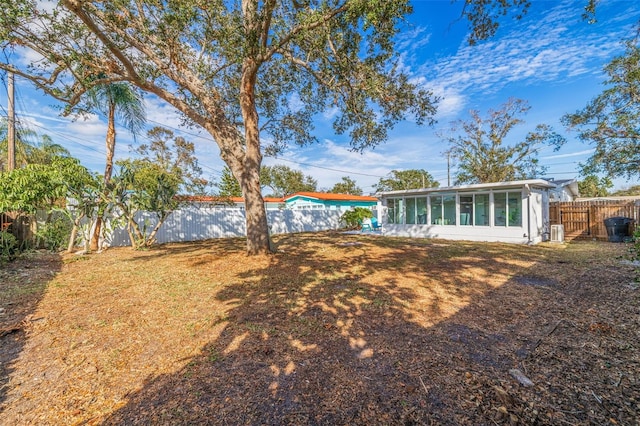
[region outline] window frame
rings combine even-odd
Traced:
[[[522,190],[517,191],[509,190],[504,190],[502,191],[493,191],[492,196],[492,204],[491,202],[493,217],[492,226],[499,228],[523,228],[523,205]],[[519,220],[518,224],[512,224],[512,213],[509,205],[510,193],[517,197],[517,208],[514,209]],[[496,198],[501,196],[501,200],[504,204],[504,216],[498,216],[497,206],[498,204]],[[503,217],[504,224],[497,224],[498,219]]]

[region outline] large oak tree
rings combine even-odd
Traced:
[[[595,148],[594,153],[583,166],[583,174],[604,173],[610,177],[624,177],[628,179],[640,177],[640,26],[639,33],[626,42],[626,50],[624,54],[613,59],[604,69],[608,77],[605,83],[607,87],[584,108],[572,114],[565,115],[562,122],[570,128],[578,130],[578,137],[584,142],[592,144]]]
[[[312,121],[315,115],[331,107],[338,110],[334,124],[335,133],[350,135],[352,149],[362,149],[383,142],[391,126],[410,115],[419,123],[430,122],[435,111],[434,98],[428,91],[417,88],[398,65],[399,53],[394,51],[394,40],[403,17],[411,11],[409,0],[120,0],[106,1],[62,0],[56,4],[26,0],[0,0],[0,44],[29,52],[26,57],[37,58],[25,66],[0,62],[0,67],[29,79],[40,89],[67,104],[69,109],[80,107],[85,93],[100,85],[127,82],[166,101],[182,113],[187,121],[208,131],[220,149],[220,154],[241,185],[246,205],[247,250],[249,254],[265,253],[270,249],[266,214],[260,189],[259,171],[264,151],[277,152],[289,143],[306,144],[314,141]],[[467,0],[464,15],[470,18],[473,42],[495,32],[495,19],[511,9],[526,10],[528,2],[521,0]]]
[[[386,177],[380,178],[379,182],[374,186],[376,191],[376,192],[393,191],[414,189],[438,187],[439,183],[430,173],[423,169],[410,169],[406,170],[392,170]]]
[[[465,184],[499,182],[538,177],[547,169],[539,163],[537,155],[542,146],[552,146],[558,149],[566,140],[546,124],[539,124],[521,140],[510,141],[509,134],[515,127],[524,123],[523,117],[530,109],[528,103],[522,99],[511,98],[497,110],[489,110],[486,117],[482,117],[479,111],[474,110],[470,111],[470,119],[455,121],[447,132],[439,135],[450,144],[448,152],[458,163],[458,169],[456,173],[456,184]]]
[[[357,185],[356,181],[348,176],[343,176],[340,182],[336,183],[329,191],[331,193],[347,194],[354,195],[359,195],[357,196],[363,195],[363,190],[359,187]]]
[[[295,170],[283,165],[277,165],[273,166],[263,166],[260,175],[262,187],[270,188],[272,192],[269,196],[276,197],[284,197],[297,192],[315,192],[317,187],[317,182],[311,175],[305,175],[301,170]]]

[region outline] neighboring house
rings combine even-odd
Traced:
[[[555,188],[550,189],[549,195],[550,197],[550,202],[568,202],[576,200],[580,196],[579,192],[578,183],[576,179],[561,179],[563,180],[545,179],[555,185]]]
[[[549,205],[550,191],[556,187],[554,183],[540,179],[518,181],[467,185],[449,187],[383,192],[376,194],[381,200],[381,206],[378,210],[378,219],[383,225],[384,234],[391,236],[425,237],[457,240],[496,241],[533,244],[547,239],[549,230]]]
[[[579,202],[598,201],[606,201],[627,202],[636,202],[636,204],[640,203],[640,195],[622,196],[618,196],[610,195],[612,196],[594,197],[579,197],[573,201]]]
[[[230,197],[208,196],[185,196],[180,198],[197,206],[216,207],[222,209],[237,209],[244,210],[245,206],[243,197]],[[266,210],[276,210],[284,208],[284,202],[282,198],[274,197],[264,197],[265,205]]]
[[[296,210],[305,209],[324,209],[345,211],[356,207],[375,208],[378,202],[377,198],[369,196],[363,196],[344,194],[309,192],[298,192],[283,198],[287,209],[292,209]]]

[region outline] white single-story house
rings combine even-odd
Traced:
[[[463,240],[533,244],[549,239],[549,192],[556,187],[554,183],[541,179],[465,185],[447,187],[383,192],[376,194],[380,200],[378,219],[383,225],[384,235]]]
[[[555,185],[555,188],[550,189],[549,196],[550,194],[550,202],[568,202],[573,201],[580,197],[578,183],[576,179],[563,179],[559,180],[551,179],[546,179]]]

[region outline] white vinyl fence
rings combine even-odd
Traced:
[[[157,243],[195,241],[216,238],[241,237],[246,235],[245,211],[240,209],[201,207],[203,206],[188,206],[173,212],[162,225],[157,234]],[[271,234],[277,234],[303,232],[311,232],[337,229],[341,228],[340,217],[342,212],[335,210],[267,210],[267,216]],[[104,246],[130,246],[129,235],[123,227],[112,230],[105,238]],[[143,212],[137,216],[138,223],[143,224],[150,230],[158,223],[156,217],[153,213]]]

